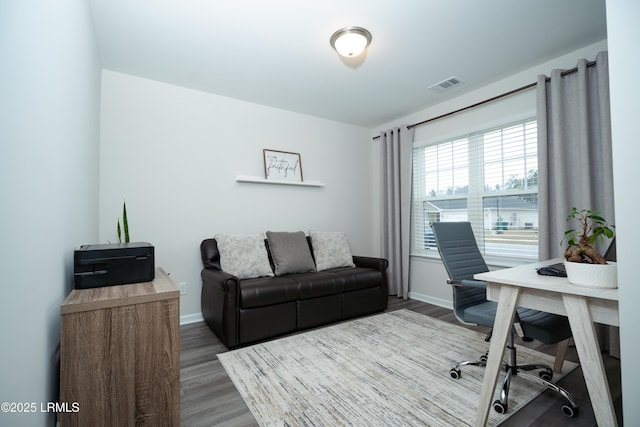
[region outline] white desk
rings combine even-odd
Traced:
[[[500,371],[501,363],[507,340],[515,314],[516,307],[520,306],[568,316],[574,340],[597,422],[601,426],[616,426],[617,422],[615,413],[593,322],[619,326],[617,289],[591,289],[570,284],[566,278],[537,275],[536,268],[545,265],[561,262],[562,258],[549,261],[474,275],[475,279],[487,281],[487,299],[499,302],[494,326],[476,421],[476,426],[485,426],[492,405],[493,393],[495,389]]]

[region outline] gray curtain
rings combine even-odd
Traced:
[[[613,190],[613,180],[608,63],[607,52],[600,52],[596,58],[595,65],[588,66],[587,60],[579,60],[576,71],[562,75],[562,70],[553,70],[550,79],[543,75],[538,77],[537,85],[538,150],[539,170],[539,259],[544,260],[563,256],[566,241],[562,242],[565,231],[570,228],[565,219],[572,208],[598,210],[610,224],[615,224]]]
[[[410,218],[411,207],[412,147],[414,132],[413,128],[409,129],[405,126],[380,132],[381,164],[381,235],[382,257],[389,261],[388,277],[389,281],[389,293],[407,300],[409,291]]]

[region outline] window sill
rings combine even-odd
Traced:
[[[528,260],[524,259],[511,259],[507,258],[485,257],[485,261],[489,267],[506,268],[515,267],[529,264],[534,263],[539,261],[532,259]],[[441,258],[437,252],[433,254],[423,253],[414,253],[410,254],[410,258],[422,262],[441,262]]]

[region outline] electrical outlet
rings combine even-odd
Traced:
[[[187,283],[185,282],[181,282],[183,283],[179,283],[180,295],[186,295],[187,293]]]

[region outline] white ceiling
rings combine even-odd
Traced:
[[[367,127],[375,127],[606,38],[605,0],[225,0],[90,0],[102,64],[106,69],[301,113]],[[353,25],[367,28],[374,37],[365,57],[353,63],[340,58],[328,43],[332,33],[340,28]],[[434,93],[427,87],[452,76],[462,79],[463,83],[443,93]]]

